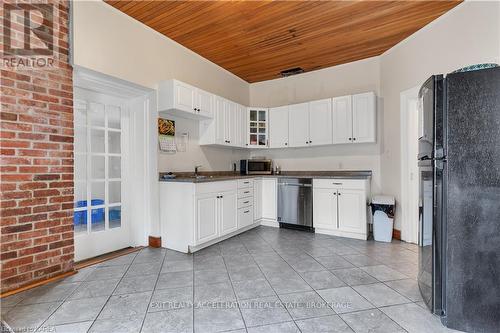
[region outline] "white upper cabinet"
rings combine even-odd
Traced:
[[[315,101],[309,103],[309,144],[313,146],[316,145],[325,145],[332,144],[332,99],[324,99]]]
[[[302,147],[335,144],[376,142],[376,95],[372,92],[345,96],[271,108],[246,107],[177,80],[172,79],[160,82],[158,86],[158,108],[160,116],[175,116],[200,120],[199,141],[200,145],[219,145],[243,148],[275,148]]]
[[[196,88],[186,84],[178,81],[174,81],[174,107],[175,107],[183,111],[190,112],[195,112],[195,100]]]
[[[376,142],[376,95],[372,92],[360,94],[333,98],[333,144],[348,143],[365,143]]]
[[[225,141],[224,139],[225,144],[231,146],[236,145],[235,139],[236,137],[236,126],[237,122],[236,105],[235,103],[227,100],[225,100],[224,103],[225,130]]]
[[[352,139],[352,118],[351,95],[348,96],[336,97],[332,99],[333,109],[333,143],[336,144],[346,143],[350,143]]]
[[[200,121],[199,130],[200,139],[199,140],[200,145],[220,145],[234,147],[245,147],[246,132],[247,128],[246,113],[246,108],[238,104],[220,97],[215,96],[213,100],[213,119]]]
[[[269,148],[284,148],[288,147],[289,133],[289,111],[289,106],[281,106],[283,107],[270,108],[269,113],[270,128],[269,137]]]
[[[240,118],[239,128],[240,130],[240,141],[241,147],[248,147],[248,115],[246,107],[242,106],[243,105],[238,105],[238,111]]]
[[[225,111],[224,106],[225,108],[225,100],[216,96],[215,101],[215,118],[213,122],[215,125],[215,142],[212,143],[221,144],[225,144],[226,136],[226,122]]]
[[[215,96],[212,94],[207,92],[200,89],[196,89],[195,100],[195,109],[197,109],[199,114],[208,118],[213,118],[213,101]]]
[[[268,148],[269,123],[268,118],[268,108],[261,108],[249,107],[248,110],[248,119],[249,117],[248,126],[248,147],[253,148]]]
[[[171,115],[187,118],[198,119],[205,119],[213,117],[213,103],[214,95],[190,85],[177,80],[167,80],[159,83],[158,88],[158,109],[160,114]]]
[[[309,103],[303,103],[299,104],[289,105],[289,147],[303,147],[309,145]]]
[[[373,92],[368,93],[358,94],[352,96],[353,127],[353,141],[361,143],[368,142],[376,142],[376,98]]]
[[[332,144],[332,114],[331,99],[324,99],[300,104],[290,105],[288,110],[289,124],[288,134],[289,142],[288,146],[293,147],[300,147]],[[271,130],[275,127],[272,124]],[[273,114],[270,115],[272,120]]]

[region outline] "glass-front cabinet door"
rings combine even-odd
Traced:
[[[268,108],[248,108],[248,132],[249,138],[248,142],[250,148],[268,148],[268,131],[269,126],[268,119]]]

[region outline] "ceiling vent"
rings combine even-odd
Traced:
[[[280,72],[280,74],[282,77],[286,77],[299,74],[304,73],[304,69],[303,69],[300,67],[294,67],[296,68],[287,69]]]

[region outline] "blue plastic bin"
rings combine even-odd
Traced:
[[[92,218],[91,216],[93,222],[96,223],[104,222],[105,216],[104,217],[105,212],[105,208],[100,208],[91,210]],[[83,211],[74,211],[74,225],[87,224],[87,210]],[[91,199],[91,206],[103,205],[105,200],[100,199]],[[81,201],[77,201],[76,208],[87,207],[87,201],[82,199]]]

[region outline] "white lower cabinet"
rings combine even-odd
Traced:
[[[349,180],[315,179],[313,182],[313,222],[316,232],[361,239],[367,239],[368,233],[367,223],[368,223],[369,210],[367,205],[370,191],[370,185],[368,180]]]
[[[318,188],[313,188],[313,224],[315,228],[319,229],[323,229],[332,230],[338,228],[337,220],[337,209],[338,205],[337,198],[337,192],[330,189]]]
[[[258,225],[254,221],[253,206],[249,204],[253,202],[253,182],[243,184],[251,189],[249,199],[242,201],[241,209],[239,206],[238,183],[235,179],[234,181],[219,181],[203,183],[177,182],[160,182],[160,231],[163,247],[187,253],[193,252]]]
[[[197,243],[202,243],[213,239],[218,237],[219,205],[219,200],[218,195],[211,193],[209,194],[201,195],[197,196],[196,201],[196,222],[195,239]]]
[[[274,222],[278,221],[277,220],[277,178],[262,178],[262,199],[261,203],[262,215],[262,219]]]
[[[160,182],[160,231],[163,247],[183,252],[193,252],[259,225],[277,226],[277,177],[260,177],[258,178],[247,178],[231,181],[218,181],[202,183],[178,182]],[[367,225],[369,214],[367,203],[370,191],[370,180],[354,179],[313,179],[313,224],[315,232],[360,239],[367,239]]]
[[[254,179],[243,179],[238,181],[238,201],[237,205],[238,209],[238,218],[237,227],[242,228],[246,227],[254,223]]]
[[[260,221],[262,218],[262,189],[263,179],[261,178],[256,178],[254,182],[254,221]]]
[[[250,207],[246,207],[238,209],[238,227],[241,228],[245,227],[254,223],[253,208],[254,207],[248,206]]]
[[[345,189],[339,189],[338,194],[338,228],[342,231],[363,234],[367,233],[367,200],[365,191],[361,190],[352,190],[347,188]]]
[[[238,229],[237,212],[237,190],[227,191],[196,195],[196,213],[195,242],[196,245],[212,240],[235,231]]]
[[[224,192],[219,196],[219,217],[220,221],[219,224],[221,228],[220,235],[225,235],[235,231],[238,229],[237,212],[237,195],[236,191],[230,191]]]

